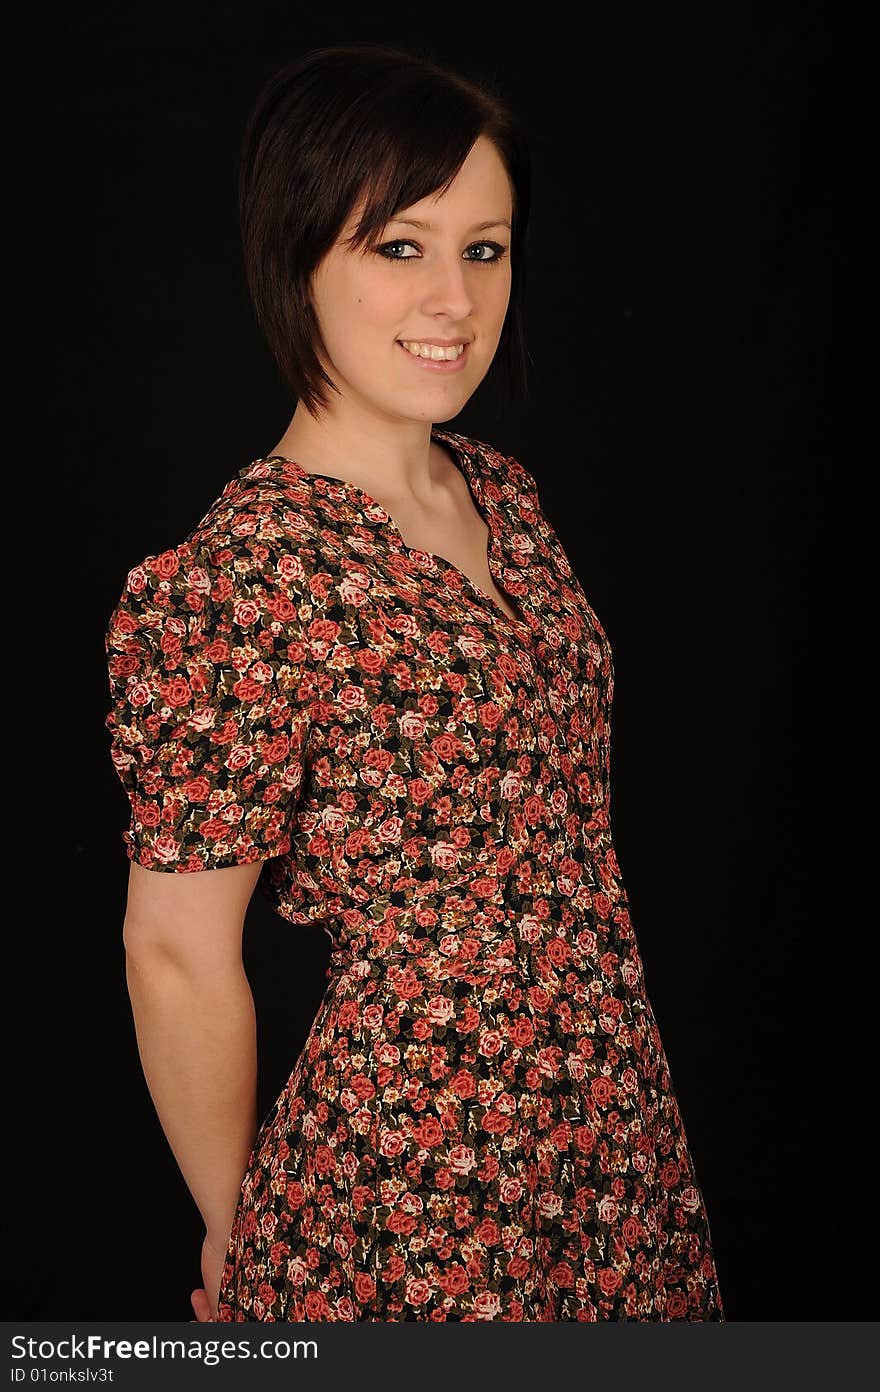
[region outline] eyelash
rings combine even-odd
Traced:
[[[482,241],[470,245],[479,247],[486,246],[494,249],[495,255],[489,258],[468,258],[468,260],[480,264],[499,264],[507,254],[507,249],[495,241]],[[418,246],[415,242],[409,239],[395,239],[377,248],[377,253],[394,262],[406,262],[415,261],[419,257],[402,257],[388,254],[388,247],[405,246]]]

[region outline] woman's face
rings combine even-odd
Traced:
[[[480,136],[447,191],[440,198],[428,197],[404,210],[382,230],[377,250],[350,250],[345,242],[357,223],[358,207],[341,237],[314,272],[312,289],[316,314],[330,361],[322,364],[347,400],[393,420],[444,421],[457,415],[489,369],[498,344],[510,296],[512,192],[506,169],[493,143]],[[420,344],[428,340],[464,339],[468,345],[458,362],[442,363],[439,370],[403,347],[400,340]],[[339,397],[329,391],[330,411],[339,409]],[[408,226],[406,218],[428,223],[429,227]]]

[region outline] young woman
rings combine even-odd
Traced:
[[[130,880],[124,932],[128,981],[143,1068],[164,1130],[207,1227],[194,1309],[201,1320],[703,1321],[724,1319],[706,1214],[651,1006],[609,825],[609,719],[614,679],[609,642],[540,504],[532,473],[488,443],[433,424],[457,417],[497,358],[515,389],[523,386],[522,294],[529,191],[527,144],[498,96],[420,57],[364,43],[313,52],[272,79],[259,99],[244,140],[240,215],[255,313],[298,404],[279,442],[232,477],[188,538],[131,570],[107,632],[114,764],[131,799]],[[321,927],[333,942],[325,996],[286,1087],[257,1126],[254,1007],[240,952],[245,909],[256,884],[297,931]]]

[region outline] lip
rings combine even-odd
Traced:
[[[454,373],[462,370],[468,360],[470,343],[466,343],[463,351],[458,358],[450,361],[444,360],[434,360],[413,355],[404,347],[400,340],[396,340],[397,345],[408,360],[417,367],[425,370],[442,373]]]

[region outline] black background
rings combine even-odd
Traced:
[[[183,539],[235,471],[276,444],[293,410],[250,314],[238,240],[234,182],[243,123],[264,79],[309,47],[364,38],[401,44],[497,82],[527,124],[536,165],[528,299],[532,401],[502,410],[486,387],[448,425],[516,455],[538,479],[543,503],[613,644],[612,824],[648,981],[708,1210],[728,1319],[855,1320],[871,1318],[872,1117],[876,1109],[867,1042],[877,997],[865,955],[877,920],[866,894],[867,726],[859,692],[873,633],[858,522],[867,509],[867,249],[863,220],[869,184],[865,12],[815,4],[538,7],[522,26],[504,6],[436,8],[117,4],[33,5],[12,26],[7,164],[12,392],[5,475],[7,694],[9,992],[6,1319],[190,1319],[202,1228],[143,1084],[125,985],[121,935],[128,867],[120,837],[128,808],[109,759],[103,631],[130,565]],[[244,948],[259,1018],[261,1116],[285,1083],[323,993],[327,938],[292,929],[253,896]]]

